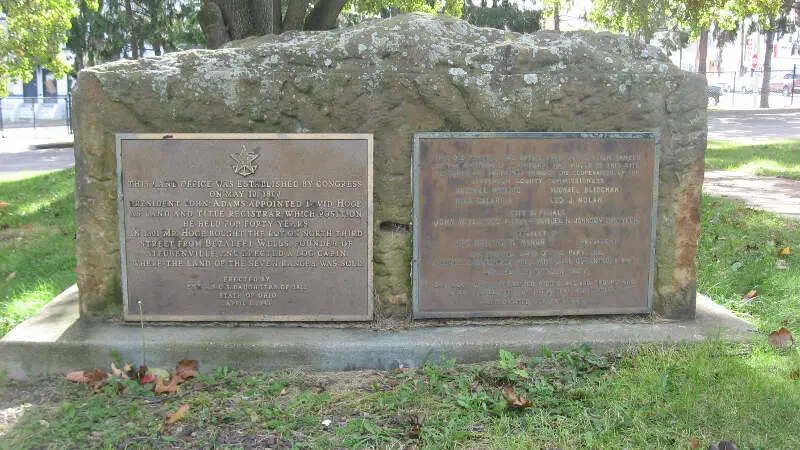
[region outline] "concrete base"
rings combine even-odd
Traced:
[[[453,358],[462,363],[496,359],[500,348],[532,355],[539,354],[543,344],[555,350],[566,348],[573,344],[589,343],[596,352],[604,352],[631,345],[651,342],[674,343],[699,340],[716,335],[735,340],[751,339],[754,335],[752,326],[704,296],[698,295],[696,320],[683,322],[636,320],[627,320],[611,316],[554,320],[522,325],[466,325],[414,327],[397,331],[378,331],[362,328],[333,328],[290,326],[242,327],[203,325],[145,326],[146,363],[152,367],[172,368],[180,359],[197,359],[205,372],[221,365],[240,370],[263,371],[300,366],[318,370],[389,369],[403,365],[411,368],[420,365],[427,356],[430,361],[438,361],[440,357]],[[117,351],[124,362],[140,363],[142,358],[141,327],[79,318],[77,286],[72,286],[53,300],[36,315],[16,327],[0,341],[0,371],[6,371],[11,378],[22,379],[42,373],[54,373],[98,367],[108,370],[111,350]]]

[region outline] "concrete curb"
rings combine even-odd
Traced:
[[[719,336],[735,340],[748,340],[755,336],[752,326],[704,296],[698,296],[697,318],[692,321],[648,323],[624,321],[617,317],[572,318],[554,323],[531,325],[491,325],[419,327],[396,331],[289,326],[259,327],[215,327],[211,325],[145,326],[146,363],[150,366],[170,368],[180,359],[198,359],[204,372],[223,365],[239,370],[263,371],[294,367],[303,367],[320,370],[392,369],[400,366],[417,367],[426,359],[436,361],[443,357],[466,363],[496,359],[500,348],[532,355],[539,354],[543,344],[555,350],[566,348],[574,344],[589,343],[596,352],[605,352],[642,343],[679,343]],[[37,314],[14,329],[0,341],[0,369],[14,379],[22,379],[42,373],[56,373],[97,367],[108,368],[109,352],[114,349],[124,361],[141,362],[141,329],[137,326],[80,319],[78,313],[78,290],[72,285]]]
[[[31,149],[48,149],[74,147],[74,141],[64,141],[43,142],[32,144],[28,147]]]

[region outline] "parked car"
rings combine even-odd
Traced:
[[[769,84],[769,88],[770,92],[777,92],[781,93],[785,96],[789,96],[793,90],[796,92],[800,91],[800,74],[793,78],[793,73],[778,73],[771,76]]]

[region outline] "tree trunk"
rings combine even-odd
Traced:
[[[131,55],[132,59],[139,59],[139,49],[138,36],[136,32],[136,28],[133,13],[131,0],[125,0],[125,13],[127,17],[129,25],[129,37],[128,42],[131,48]]]
[[[340,15],[341,11],[347,2],[347,0],[319,0],[316,4],[306,20],[304,29],[313,31],[322,30],[327,30],[336,28],[338,16]]]
[[[254,34],[250,34],[242,37],[253,36],[259,36],[269,34],[279,34],[281,27],[281,17],[280,0],[251,0],[249,1],[250,15],[253,26]],[[277,1],[277,8],[274,7]],[[234,39],[241,39],[241,37]]]
[[[554,30],[558,32],[560,32],[560,1],[556,1],[554,4]]]
[[[769,108],[769,89],[771,70],[771,63],[775,33],[773,29],[775,21],[769,20],[770,30],[766,32],[765,36],[766,38],[766,47],[764,52],[762,80],[760,99],[760,108]]]
[[[198,17],[199,22],[207,41],[208,47],[213,49],[221,47],[228,42],[252,36],[258,36],[275,33],[280,33],[282,20],[281,15],[280,0],[205,0]]]
[[[287,10],[284,17],[281,29],[282,32],[292,30],[302,30],[304,22],[308,4],[306,0],[288,0]]]
[[[206,0],[203,5],[198,15],[198,20],[202,30],[206,38],[207,44],[210,49],[216,49],[221,47],[226,43],[231,41],[231,37],[226,26],[222,11],[218,5],[212,1]]]
[[[706,73],[707,56],[708,44],[708,28],[703,28],[700,33],[698,41],[697,54],[697,61],[698,73],[705,75]]]

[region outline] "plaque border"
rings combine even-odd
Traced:
[[[412,229],[413,251],[411,264],[412,290],[412,319],[505,317],[534,317],[582,315],[639,314],[652,312],[653,308],[655,266],[656,231],[658,208],[658,198],[661,130],[636,132],[416,132],[413,136],[413,146],[411,166],[412,190]],[[654,143],[653,181],[651,203],[650,257],[648,275],[647,307],[607,308],[568,308],[556,311],[420,311],[419,305],[420,295],[420,269],[419,265],[421,220],[420,213],[420,188],[419,184],[420,174],[420,139],[452,139],[454,138],[470,139],[515,138],[556,139],[652,139]]]
[[[142,320],[150,322],[260,322],[266,323],[275,322],[325,322],[372,321],[374,316],[373,273],[373,237],[374,231],[373,170],[373,135],[368,133],[114,133],[115,139],[116,172],[117,182],[117,210],[121,268],[121,288],[123,300],[123,320],[128,322]],[[128,314],[129,301],[127,283],[127,270],[125,240],[125,215],[122,180],[123,171],[122,164],[122,140],[212,140],[367,140],[367,146],[367,247],[367,284],[366,289],[367,313],[363,315],[312,315],[308,314],[288,315],[203,315],[191,316],[160,314]]]

